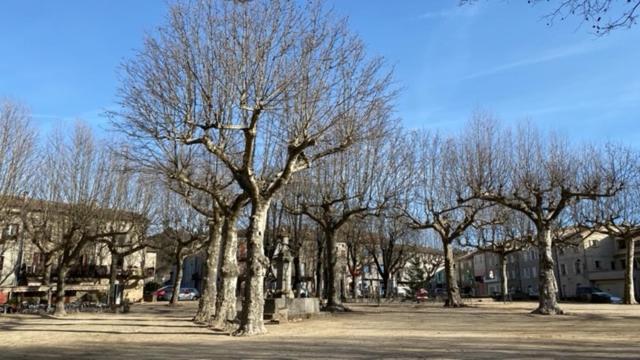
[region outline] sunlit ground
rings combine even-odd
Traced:
[[[552,317],[528,314],[536,305],[530,301],[508,304],[485,302],[461,309],[445,309],[437,304],[352,305],[353,312],[268,326],[269,334],[250,338],[234,338],[191,323],[190,319],[195,309],[196,303],[183,303],[177,308],[170,308],[163,304],[134,305],[130,314],[78,314],[62,320],[44,318],[33,315],[0,315],[0,359],[27,359],[50,358],[79,359],[145,359],[306,358],[329,359],[358,358],[457,358],[480,359],[507,358],[572,358],[576,359],[617,358],[640,359],[640,306],[575,304],[563,304],[568,315]]]

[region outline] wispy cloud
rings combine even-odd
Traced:
[[[462,80],[468,80],[492,75],[518,68],[545,63],[569,57],[589,53],[601,49],[603,46],[594,42],[586,42],[580,44],[555,48],[533,56],[518,60],[506,63],[470,74],[462,78]]]
[[[455,7],[446,8],[427,12],[423,13],[418,16],[421,19],[448,19],[458,17],[471,17],[477,15],[481,6],[453,6]]]

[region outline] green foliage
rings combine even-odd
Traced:
[[[426,273],[423,266],[422,262],[418,256],[413,256],[408,263],[409,267],[407,272],[410,291],[409,294],[410,297],[414,298],[418,290],[426,286]]]

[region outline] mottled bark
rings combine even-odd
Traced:
[[[55,309],[53,315],[56,316],[63,316],[67,315],[64,304],[65,296],[65,280],[68,270],[68,266],[61,264],[59,267],[57,274],[58,277],[56,285],[56,298]]]
[[[173,289],[172,296],[170,300],[169,305],[176,305],[179,300],[179,296],[181,285],[183,274],[183,262],[184,258],[182,255],[182,251],[178,250],[175,260],[176,271],[173,284]]]
[[[503,301],[507,301],[509,293],[508,292],[508,282],[507,261],[506,256],[504,253],[500,253],[502,254],[499,254],[500,258],[501,274],[501,296]]]
[[[238,245],[236,224],[237,218],[237,214],[225,218],[223,229],[222,251],[223,253],[221,271],[222,282],[218,294],[216,302],[217,306],[217,310],[213,319],[210,325],[215,329],[226,330],[234,329],[237,316],[236,304],[237,300],[236,294],[237,280],[239,273],[237,261],[237,249]]]
[[[625,240],[626,244],[625,276],[625,281],[624,296],[623,303],[632,305],[633,304],[637,304],[635,297],[634,281],[633,277],[634,273],[634,267],[635,243],[633,238],[629,238]]]
[[[448,296],[445,302],[445,306],[450,307],[459,307],[463,305],[459,289],[457,282],[456,269],[454,268],[455,262],[453,251],[450,241],[443,241],[444,252],[445,258],[445,273],[447,284],[447,294]]]
[[[233,334],[237,336],[247,336],[263,334],[267,332],[264,323],[264,278],[269,261],[264,254],[264,233],[270,201],[262,199],[258,202],[255,198],[252,204],[251,215],[249,221],[247,245],[247,266],[245,276],[245,281],[241,316],[239,328]]]
[[[326,258],[327,268],[327,280],[326,284],[327,288],[327,302],[326,311],[344,311],[344,307],[341,300],[340,291],[340,280],[338,276],[340,272],[339,266],[336,240],[335,233],[331,228],[325,231],[326,249],[327,260]]]
[[[192,321],[200,323],[207,323],[216,312],[217,282],[221,243],[222,239],[222,220],[219,215],[209,220],[209,237],[205,252],[206,257],[203,269],[201,296],[199,300],[198,309]]]
[[[552,248],[553,244],[551,231],[547,226],[541,225],[537,225],[537,243],[539,255],[539,303],[538,308],[532,313],[547,315],[563,314],[562,309],[558,306],[557,297],[557,287],[554,270],[554,261],[552,255]]]

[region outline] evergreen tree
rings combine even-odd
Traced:
[[[410,292],[409,290],[409,297],[414,299],[419,289],[426,287],[425,286],[426,279],[426,275],[421,259],[417,256],[412,256],[409,262],[409,266],[407,274]]]

